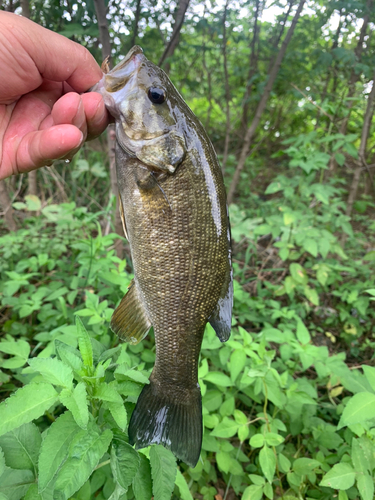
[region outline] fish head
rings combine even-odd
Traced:
[[[136,157],[152,170],[173,173],[184,157],[186,149],[184,135],[181,131],[178,123],[179,119],[178,107],[176,108],[176,95],[181,98],[165,73],[145,57],[141,48],[135,45],[128,53],[122,61],[102,78],[91,90],[102,94],[107,108],[116,121],[116,137],[121,147],[129,154]]]

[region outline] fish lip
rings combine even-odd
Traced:
[[[115,73],[118,73],[125,69],[129,62],[132,61],[134,62],[134,69],[138,70],[143,62],[147,61],[147,58],[144,56],[142,48],[140,46],[134,45],[129,51],[126,55],[107,75],[115,76]]]

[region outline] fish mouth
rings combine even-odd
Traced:
[[[116,119],[120,118],[119,106],[122,101],[137,89],[137,76],[141,65],[148,60],[144,55],[140,46],[134,46],[120,62],[110,71],[106,74],[104,74],[102,78],[90,91],[98,92],[103,96],[104,102],[111,115]]]

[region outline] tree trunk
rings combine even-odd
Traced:
[[[347,127],[354,102],[352,98],[355,93],[355,83],[359,80],[360,76],[360,71],[357,75],[353,69],[351,73],[349,84],[349,88],[347,96],[347,99],[351,99],[345,104],[348,110],[347,116],[343,120],[340,127],[340,133],[345,135],[347,131]],[[366,34],[367,28],[369,21],[369,13],[371,9],[373,0],[368,0],[366,8],[366,12],[363,19],[363,24],[361,28],[360,35],[355,51],[356,58],[358,62],[360,62],[362,54],[364,38]]]
[[[10,231],[17,231],[17,225],[14,218],[14,212],[12,206],[11,200],[9,196],[6,184],[4,180],[0,180],[0,204],[3,210],[4,219],[7,226]]]
[[[372,182],[372,176],[371,176],[367,165],[365,156],[367,143],[373,114],[373,108],[375,93],[375,73],[374,71],[372,89],[368,97],[366,110],[362,132],[360,145],[358,153],[359,159],[357,167],[354,173],[349,193],[346,210],[346,215],[351,216],[353,205],[356,199],[361,173],[365,169],[369,171],[370,182]]]
[[[269,74],[267,83],[266,83],[263,94],[259,103],[252,122],[246,133],[240,156],[232,182],[228,194],[228,203],[232,203],[235,192],[250,148],[252,139],[259,123],[263,112],[265,108],[278,72],[283,59],[301,13],[306,0],[300,0],[297,10],[287,34],[282,44],[273,66]]]
[[[180,36],[180,32],[184,21],[185,16],[190,0],[179,0],[179,2],[176,10],[175,19],[173,30],[171,37],[169,41],[159,62],[159,66],[162,67],[165,60],[168,58],[172,57],[178,45]],[[170,62],[166,62],[164,69],[167,74],[168,74],[170,70]]]
[[[248,124],[248,115],[249,101],[252,87],[253,83],[252,81],[256,73],[257,69],[256,44],[258,37],[258,20],[259,12],[260,0],[256,0],[256,6],[254,22],[253,35],[251,43],[251,52],[249,64],[249,70],[246,88],[245,92],[244,99],[242,119],[242,126],[245,134]]]
[[[104,0],[94,0],[95,8],[99,29],[99,35],[100,41],[102,45],[102,54],[103,60],[109,57],[108,61],[109,67],[112,67],[111,48],[111,44],[110,39],[108,22],[106,17],[107,9]]]
[[[30,19],[30,9],[29,0],[21,0],[22,16],[27,18]]]
[[[281,23],[279,32],[275,40],[271,42],[271,46],[276,49],[278,47],[284,32],[286,23],[290,14],[291,11],[294,5],[295,0],[290,0],[289,4],[288,5],[288,9],[284,16],[284,17]],[[270,63],[268,72],[270,73],[272,67],[273,67],[275,57],[272,57]]]
[[[141,0],[137,0],[137,3],[135,17],[133,28],[133,33],[131,41],[131,46],[134,46],[136,43],[136,39],[138,35],[138,27],[140,15],[141,7]]]
[[[224,76],[225,88],[226,110],[226,127],[224,149],[222,164],[222,171],[224,175],[229,149],[230,131],[230,93],[228,73],[227,60],[227,46],[226,23],[227,11],[229,0],[227,0],[224,8],[223,21],[223,54]]]
[[[123,228],[121,220],[117,182],[117,176],[115,162],[115,143],[116,137],[114,125],[109,125],[107,129],[107,139],[109,162],[110,176],[111,192],[116,198],[115,223],[115,233],[123,237]],[[111,47],[108,22],[106,16],[106,6],[104,0],[94,0],[95,7],[99,28],[100,39],[102,46],[102,56],[104,61],[108,56],[108,67],[112,68]],[[122,259],[124,250],[122,241],[117,238],[115,245],[116,255]]]

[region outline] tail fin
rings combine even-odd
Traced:
[[[202,410],[201,395],[199,386],[190,390],[185,389],[174,391],[172,396],[168,395],[168,391],[160,389],[157,384],[150,381],[150,385],[146,385],[141,392],[129,424],[129,436],[130,444],[135,444],[137,449],[145,447],[151,444],[161,444],[168,449],[178,458],[191,467],[195,467],[199,459],[202,441]]]

